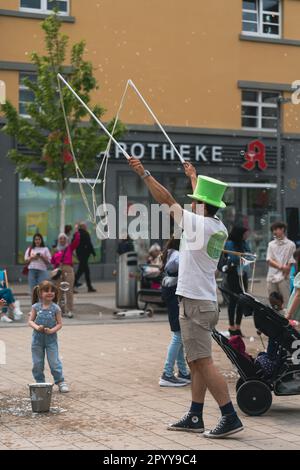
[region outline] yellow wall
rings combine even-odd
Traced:
[[[100,87],[95,99],[108,109],[107,119],[116,112],[126,80],[131,77],[164,124],[182,126],[237,129],[241,128],[241,92],[237,87],[237,80],[244,80],[279,83],[291,83],[300,77],[300,47],[294,47],[238,40],[241,30],[242,0],[191,0],[187,3],[180,0],[126,0],[71,0],[71,13],[76,19],[75,24],[64,23],[63,31],[70,36],[72,42],[85,39],[87,43],[87,58],[93,62]],[[40,21],[31,19],[0,17],[0,45],[5,37],[5,47],[0,46],[0,60],[29,62],[29,55],[32,50],[42,51],[42,34],[40,28]],[[300,2],[293,0],[284,0],[284,38],[300,40]],[[127,123],[151,124],[153,120],[131,91],[121,116],[122,120]],[[300,108],[288,106],[286,129],[291,132],[299,131]],[[16,79],[7,83],[8,95],[13,101],[17,101]],[[18,8],[18,0],[0,0],[0,8]],[[4,76],[0,70],[0,80]]]

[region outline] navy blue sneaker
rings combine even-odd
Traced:
[[[203,433],[204,431],[204,425],[203,420],[201,415],[194,414],[190,412],[187,413],[187,414],[182,417],[179,421],[173,424],[171,424],[166,428],[169,430],[199,433]]]
[[[186,383],[186,384],[190,384],[191,382],[191,374],[184,374],[179,371],[177,376],[179,380],[180,380]]]
[[[163,373],[159,381],[159,385],[162,387],[183,387],[187,385],[187,382],[182,380],[181,380],[173,375],[172,376],[168,376],[164,373]]]
[[[235,412],[234,414],[222,416],[219,421],[215,428],[211,430],[204,433],[204,437],[211,438],[217,439],[218,438],[223,438],[239,432],[243,430],[243,425]]]

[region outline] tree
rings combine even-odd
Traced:
[[[67,136],[65,123],[58,91],[57,73],[63,73],[66,69],[65,64],[68,46],[68,36],[61,33],[61,21],[56,11],[41,24],[45,34],[45,41],[46,55],[40,55],[34,51],[30,57],[37,70],[37,80],[24,79],[24,84],[33,92],[34,102],[27,104],[27,113],[30,118],[21,117],[9,100],[0,107],[7,121],[3,131],[15,138],[18,144],[26,147],[26,152],[19,151],[17,147],[9,151],[8,156],[16,165],[16,170],[22,178],[29,178],[34,185],[43,186],[50,180],[56,183],[61,197],[60,229],[62,232],[65,224],[65,209],[66,191],[70,178],[76,174]],[[97,124],[90,116],[87,120],[88,113],[75,97],[67,88],[63,86],[63,97],[67,116],[69,123],[77,161],[83,173],[91,171],[95,168],[97,161],[96,156],[107,147],[108,136],[101,133]],[[85,42],[81,41],[71,47],[70,65],[67,69],[67,78],[72,87],[91,109],[97,117],[101,118],[105,111],[101,106],[97,105],[92,108],[90,94],[99,87],[93,75],[93,65],[84,59]],[[124,130],[124,126],[118,121],[115,136],[120,135]],[[109,131],[113,128],[114,121],[108,124]]]

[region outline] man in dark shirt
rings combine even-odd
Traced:
[[[92,244],[90,235],[88,231],[87,232],[87,227],[85,223],[80,223],[79,227],[80,239],[80,243],[76,251],[76,254],[79,261],[79,266],[75,278],[75,287],[79,287],[79,280],[82,274],[85,274],[86,283],[88,288],[88,292],[96,292],[91,283],[89,266],[88,261],[91,254],[95,257],[96,255],[94,248]]]

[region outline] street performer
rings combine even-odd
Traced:
[[[204,176],[197,177],[195,168],[189,163],[184,164],[185,172],[192,182],[193,194],[188,196],[193,200],[192,207],[192,212],[185,210],[178,204],[168,190],[159,183],[143,166],[140,160],[132,158],[128,161],[130,166],[144,181],[154,199],[160,204],[167,205],[174,220],[183,230],[180,247],[178,280],[177,289],[180,305],[180,323],[183,342],[188,363],[191,370],[192,386],[192,402],[189,411],[177,422],[170,425],[167,429],[203,433],[208,438],[222,438],[243,430],[243,426],[235,411],[229,395],[228,387],[224,378],[214,364],[212,357],[212,342],[211,333],[219,320],[215,274],[221,253],[228,235],[226,228],[216,215],[218,209],[227,207],[222,200],[227,184],[215,179]],[[221,412],[221,418],[214,429],[204,432],[203,411],[205,396],[207,388],[218,404]]]

